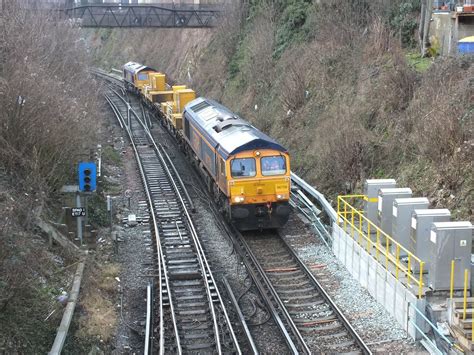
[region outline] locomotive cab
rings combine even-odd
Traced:
[[[290,214],[289,200],[290,192],[290,176],[289,155],[280,151],[266,149],[243,152],[229,158],[229,206],[231,219],[238,229],[244,230],[282,227],[287,221]]]
[[[250,230],[282,227],[288,220],[290,213],[289,201],[290,191],[290,161],[287,149],[282,146],[249,123],[215,101],[203,98],[198,98],[188,103],[185,108],[183,116],[183,137],[189,150],[190,155],[194,158],[206,179],[208,187],[221,207],[226,212],[228,219],[240,230]]]
[[[129,62],[124,65],[123,70],[123,76],[126,88],[138,94],[143,93],[145,86],[150,86],[150,74],[157,72],[154,69],[135,62]]]

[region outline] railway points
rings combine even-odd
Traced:
[[[185,200],[184,187],[179,184],[170,162],[165,159],[162,147],[156,144],[149,132],[142,117],[138,116],[128,102],[119,92],[112,90],[111,96],[107,96],[117,118],[126,129],[135,152],[148,202],[153,233],[156,239],[156,253],[158,277],[157,282],[158,287],[154,304],[159,304],[154,310],[160,335],[154,335],[155,340],[149,343],[149,339],[145,339],[146,349],[157,348],[161,353],[168,352],[187,353],[195,351],[230,352],[240,353],[233,329],[205,257],[190,215],[189,203]],[[124,111],[128,111],[128,123],[125,115],[120,114]],[[147,325],[147,329],[156,327]],[[152,317],[146,317],[151,321]]]

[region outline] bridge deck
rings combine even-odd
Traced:
[[[218,16],[220,11],[216,7],[184,5],[176,6],[171,6],[151,4],[132,4],[128,5],[112,4],[91,4],[87,5],[77,6],[65,10],[66,15],[70,18],[80,20],[81,27],[163,27],[167,28],[184,27],[192,27],[197,28],[212,27],[216,25]]]

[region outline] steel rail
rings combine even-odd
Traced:
[[[246,272],[249,274],[261,297],[267,307],[281,334],[284,338],[287,345],[293,354],[299,354],[299,352],[286,328],[284,322],[280,316],[277,309],[274,307],[273,302],[266,289],[264,284],[260,281],[258,276],[255,272],[251,261],[244,250],[235,237],[235,228],[222,220],[222,216],[213,203],[210,203],[209,206],[211,211],[216,218],[216,222],[229,238],[238,254],[240,255],[246,268]],[[198,178],[198,183],[201,187],[204,194],[212,201],[206,186]],[[169,130],[165,130],[170,134],[170,136],[174,138],[171,134]]]
[[[149,187],[145,177],[145,173],[135,144],[133,140],[133,136],[129,127],[125,124],[124,120],[115,104],[110,99],[109,104],[113,104],[118,119],[123,121],[124,127],[128,135],[133,148],[141,176],[150,209],[150,213],[153,221],[153,230],[155,234],[156,245],[158,260],[158,278],[159,276],[160,306],[159,312],[160,318],[160,335],[159,340],[160,354],[164,354],[164,330],[163,301],[162,297],[163,293],[162,280],[163,276],[165,280],[166,289],[170,290],[167,273],[162,271],[162,265],[165,269],[163,252],[161,247],[159,230],[153,206],[154,206]],[[179,338],[177,326],[171,294],[172,293],[168,292],[168,297],[170,305],[176,344],[179,355],[182,353],[180,344],[179,343]]]
[[[150,132],[135,112],[133,113],[144,129],[145,133],[148,135],[150,142],[153,146],[166,172],[180,202],[187,220],[191,233],[195,245],[199,247],[196,249],[199,263],[204,280],[205,287],[213,322],[216,344],[218,353],[222,354],[221,344],[219,334],[219,327],[215,311],[209,284],[206,279],[207,271],[204,265],[205,258],[203,255],[197,232],[196,231],[190,215],[183,198],[168,166],[161,152],[159,147],[156,143]]]
[[[224,276],[223,281],[225,286],[227,290],[227,292],[234,307],[237,313],[240,322],[244,331],[245,335],[254,355],[259,355],[259,352],[256,346],[244,316],[240,308],[237,300],[227,279]]]
[[[148,354],[152,353],[151,338],[151,330],[152,326],[151,322],[152,316],[152,289],[151,284],[150,282],[147,286],[147,309],[146,318],[145,333],[145,337],[144,354]]]
[[[373,354],[357,332],[344,315],[340,309],[308,268],[305,263],[304,263],[281,235],[279,235],[283,243],[287,250],[291,255],[300,267],[308,277],[321,295],[329,305],[334,312],[336,316],[347,331],[354,340],[363,353],[368,355]]]
[[[219,303],[234,344],[237,353],[241,354],[240,348],[221,295],[205,255],[204,249],[201,244],[196,230],[182,195],[175,182],[174,174],[186,196],[187,200],[194,212],[194,205],[184,184],[179,174],[166,151],[162,145],[155,142],[148,125],[146,125],[126,100],[115,89],[109,88],[127,107],[128,112],[131,112],[138,122],[139,122],[153,147],[161,162],[163,167],[167,174],[176,194],[179,198],[182,207],[186,215],[186,219],[188,223],[193,240],[196,246],[196,252],[200,262],[201,272],[203,276],[211,312],[213,320],[216,343],[220,354],[222,351],[219,336],[219,325],[218,325],[209,284],[207,281],[208,276],[215,286],[215,292],[219,300]],[[106,79],[111,76],[107,74],[102,74]],[[132,127],[128,127],[131,133]],[[144,115],[143,119],[147,120]],[[143,109],[141,113],[145,113]],[[167,290],[170,290],[169,285]]]
[[[215,281],[208,263],[203,249],[191,218],[183,198],[175,182],[171,172],[168,167],[170,165],[189,201],[191,200],[184,185],[171,160],[164,149],[164,147],[156,144],[147,125],[143,122],[133,109],[131,109],[132,113],[143,128],[150,141],[154,147],[155,152],[158,156],[180,201],[186,216],[190,229],[191,234],[197,248],[196,252],[199,260],[202,274],[205,279],[208,274],[211,279],[213,284],[218,285]],[[209,306],[213,318],[214,330],[217,348],[219,353],[223,353],[222,352],[219,336],[219,327],[213,304],[212,297],[208,282],[204,279],[204,282],[208,296]],[[217,295],[234,344],[238,354],[241,354],[240,348],[225,307],[218,288],[216,286],[215,290]],[[112,90],[117,96],[121,98],[124,103],[128,105],[128,103],[114,90]],[[163,155],[168,159],[168,164],[163,156]],[[193,206],[191,201],[191,206]]]
[[[299,353],[300,349],[304,354],[312,354],[309,348],[299,330],[290,315],[284,303],[273,286],[266,273],[258,261],[257,257],[255,255],[241,233],[234,228],[234,233],[243,247],[248,256],[254,264],[256,269],[260,276],[264,280],[267,289],[268,289],[276,303],[278,308],[283,315],[288,325],[289,329],[293,335],[296,340],[296,342],[300,348],[295,353]]]

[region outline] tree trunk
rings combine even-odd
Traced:
[[[421,11],[420,16],[419,31],[418,35],[419,41],[419,47],[421,52],[423,51],[423,47],[424,29],[425,16],[426,8],[426,1],[428,0],[422,0],[421,3]],[[422,55],[424,54],[422,53],[421,53]]]
[[[425,57],[428,55],[428,49],[430,48],[429,31],[432,12],[433,4],[433,0],[426,0],[425,16],[424,21],[423,39],[422,46],[422,56]]]

